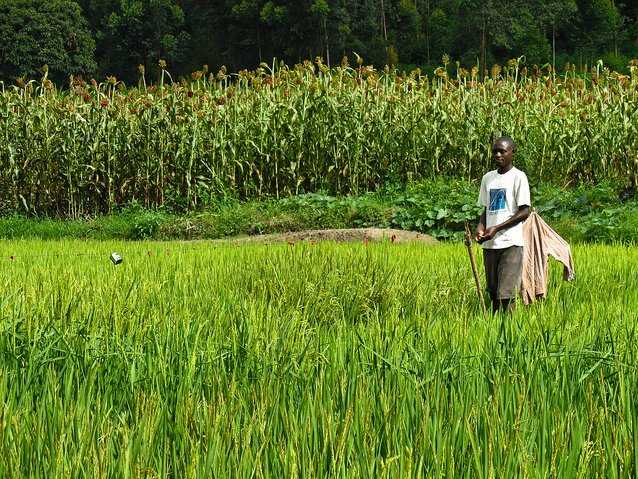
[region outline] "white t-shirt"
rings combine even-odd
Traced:
[[[487,228],[503,223],[512,217],[518,210],[520,206],[531,206],[529,186],[526,174],[513,166],[509,171],[500,175],[497,170],[490,171],[482,177],[479,199],[479,204],[486,208],[486,223]],[[486,241],[481,245],[486,249],[503,249],[512,246],[524,246],[523,226],[521,222],[511,228],[498,232],[492,240]]]

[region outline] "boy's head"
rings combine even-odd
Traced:
[[[493,158],[498,167],[499,170],[508,171],[511,167],[514,155],[516,151],[516,144],[512,138],[508,136],[502,136],[495,140],[492,147],[492,152]]]

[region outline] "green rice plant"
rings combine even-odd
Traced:
[[[0,477],[628,477],[636,475],[637,365],[636,318],[638,311],[638,249],[619,246],[579,246],[574,249],[578,277],[575,283],[563,283],[560,269],[552,266],[549,298],[530,307],[519,307],[512,316],[481,316],[466,255],[462,245],[304,244],[269,246],[210,243],[4,241],[0,246],[0,405]],[[116,249],[125,260],[116,268],[107,258]]]
[[[442,67],[430,78],[417,71],[407,74],[364,66],[327,68],[322,62],[306,62],[290,67],[276,64],[234,74],[194,72],[192,81],[128,88],[113,77],[102,83],[73,79],[67,90],[57,90],[47,79],[3,87],[0,96],[0,185],[0,211],[76,218],[106,212],[134,201],[147,207],[196,208],[221,194],[245,198],[279,197],[320,190],[335,194],[361,193],[386,184],[445,175],[475,180],[491,167],[489,151],[491,137],[503,133],[512,135],[519,142],[519,163],[534,180],[566,186],[609,179],[624,182],[638,169],[638,113],[637,103],[638,67],[632,67],[632,76],[623,76],[600,66],[585,74],[521,68],[517,61],[495,70],[493,77],[479,83],[476,71],[459,70],[454,78]]]

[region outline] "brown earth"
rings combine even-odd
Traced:
[[[361,229],[341,229],[307,230],[303,231],[252,236],[230,239],[231,242],[246,243],[274,243],[285,242],[292,243],[300,241],[316,242],[323,241],[345,242],[362,241],[377,241],[388,240],[397,243],[416,242],[420,242],[433,245],[439,243],[436,239],[428,235],[416,232],[394,229],[370,228],[365,228]]]

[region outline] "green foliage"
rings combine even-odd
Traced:
[[[0,4],[0,36],[2,43],[0,50],[0,79],[11,80],[21,77],[40,77],[45,66],[49,78],[59,83],[65,83],[70,75],[90,75],[96,70],[94,58],[95,42],[90,33],[87,24],[77,3],[71,0],[2,0]]]
[[[622,19],[614,0],[577,0],[582,23],[583,35],[586,40],[586,46],[595,51],[600,48],[617,51]]]
[[[467,69],[477,64],[503,63],[511,58],[525,56],[529,65],[552,63],[555,55],[582,66],[595,64],[601,57],[624,71],[626,62],[615,64],[610,56],[632,59],[638,56],[638,11],[633,3],[607,0],[324,0],[73,0],[46,2],[39,0],[1,0],[16,12],[5,19],[4,35],[15,43],[4,52],[13,61],[0,70],[0,81],[18,76],[11,64],[30,77],[44,64],[54,65],[65,55],[66,42],[49,41],[69,29],[65,24],[69,19],[82,28],[81,44],[73,62],[81,64],[81,68],[63,67],[64,75],[54,75],[57,82],[64,83],[69,73],[94,72],[92,44],[86,43],[86,23],[77,10],[61,19],[62,25],[23,28],[20,17],[31,18],[39,24],[57,5],[80,6],[96,44],[97,71],[103,76],[114,76],[133,84],[138,78],[136,67],[141,64],[146,68],[148,82],[159,82],[158,60],[166,59],[175,77],[185,77],[205,63],[215,70],[225,64],[232,70],[251,69],[263,62],[271,64],[274,58],[290,63],[320,55],[331,66],[338,64],[344,55],[353,58],[355,52],[377,68],[390,64],[417,65],[425,71],[436,68],[443,55],[447,54]],[[17,4],[28,6],[32,11],[20,10]],[[35,55],[38,59],[32,64],[25,60]],[[47,7],[33,9],[41,3]]]
[[[31,219],[16,215],[0,218],[0,239],[29,238],[54,239],[70,238],[95,239],[215,239],[235,236],[276,233],[317,229],[358,228],[370,227],[403,229],[423,232],[439,239],[457,241],[461,239],[466,221],[474,228],[482,209],[476,205],[478,184],[450,179],[440,179],[410,185],[407,189],[399,188],[356,196],[337,197],[322,193],[310,193],[277,200],[241,202],[225,200],[202,211],[179,215],[167,211],[147,210],[136,203],[113,214],[88,220],[71,220]],[[592,188],[581,188],[566,190],[552,186],[533,187],[533,205],[545,220],[569,242],[638,243],[638,197],[619,203],[617,189],[609,183]]]
[[[139,77],[136,68],[141,64],[147,72],[157,74],[159,79],[158,61],[163,60],[178,63],[186,58],[190,36],[184,28],[185,22],[184,13],[175,0],[120,0],[118,8],[109,15],[101,35],[102,43],[100,50],[105,56],[102,68],[107,72],[115,71],[122,72],[124,78],[130,81]]]
[[[161,225],[166,222],[167,218],[162,212],[145,210],[137,203],[135,203],[124,209],[121,214],[122,219],[126,220],[130,227],[130,231],[127,236],[131,239],[135,240],[150,239],[158,235]]]
[[[602,183],[593,188],[578,188],[570,190],[563,190],[552,187],[535,188],[533,196],[535,205],[540,214],[553,224],[558,232],[575,241],[600,242],[615,242],[636,243],[638,239],[636,227],[638,214],[638,198],[635,197],[624,203],[620,203],[618,189],[611,183]]]
[[[476,184],[455,180],[442,181],[437,180],[424,182],[415,187],[409,188],[406,194],[399,196],[393,203],[397,207],[392,219],[392,226],[402,229],[426,232],[434,237],[442,239],[459,239],[463,234],[464,227],[466,222],[475,223],[483,209],[477,205],[477,194]]]

